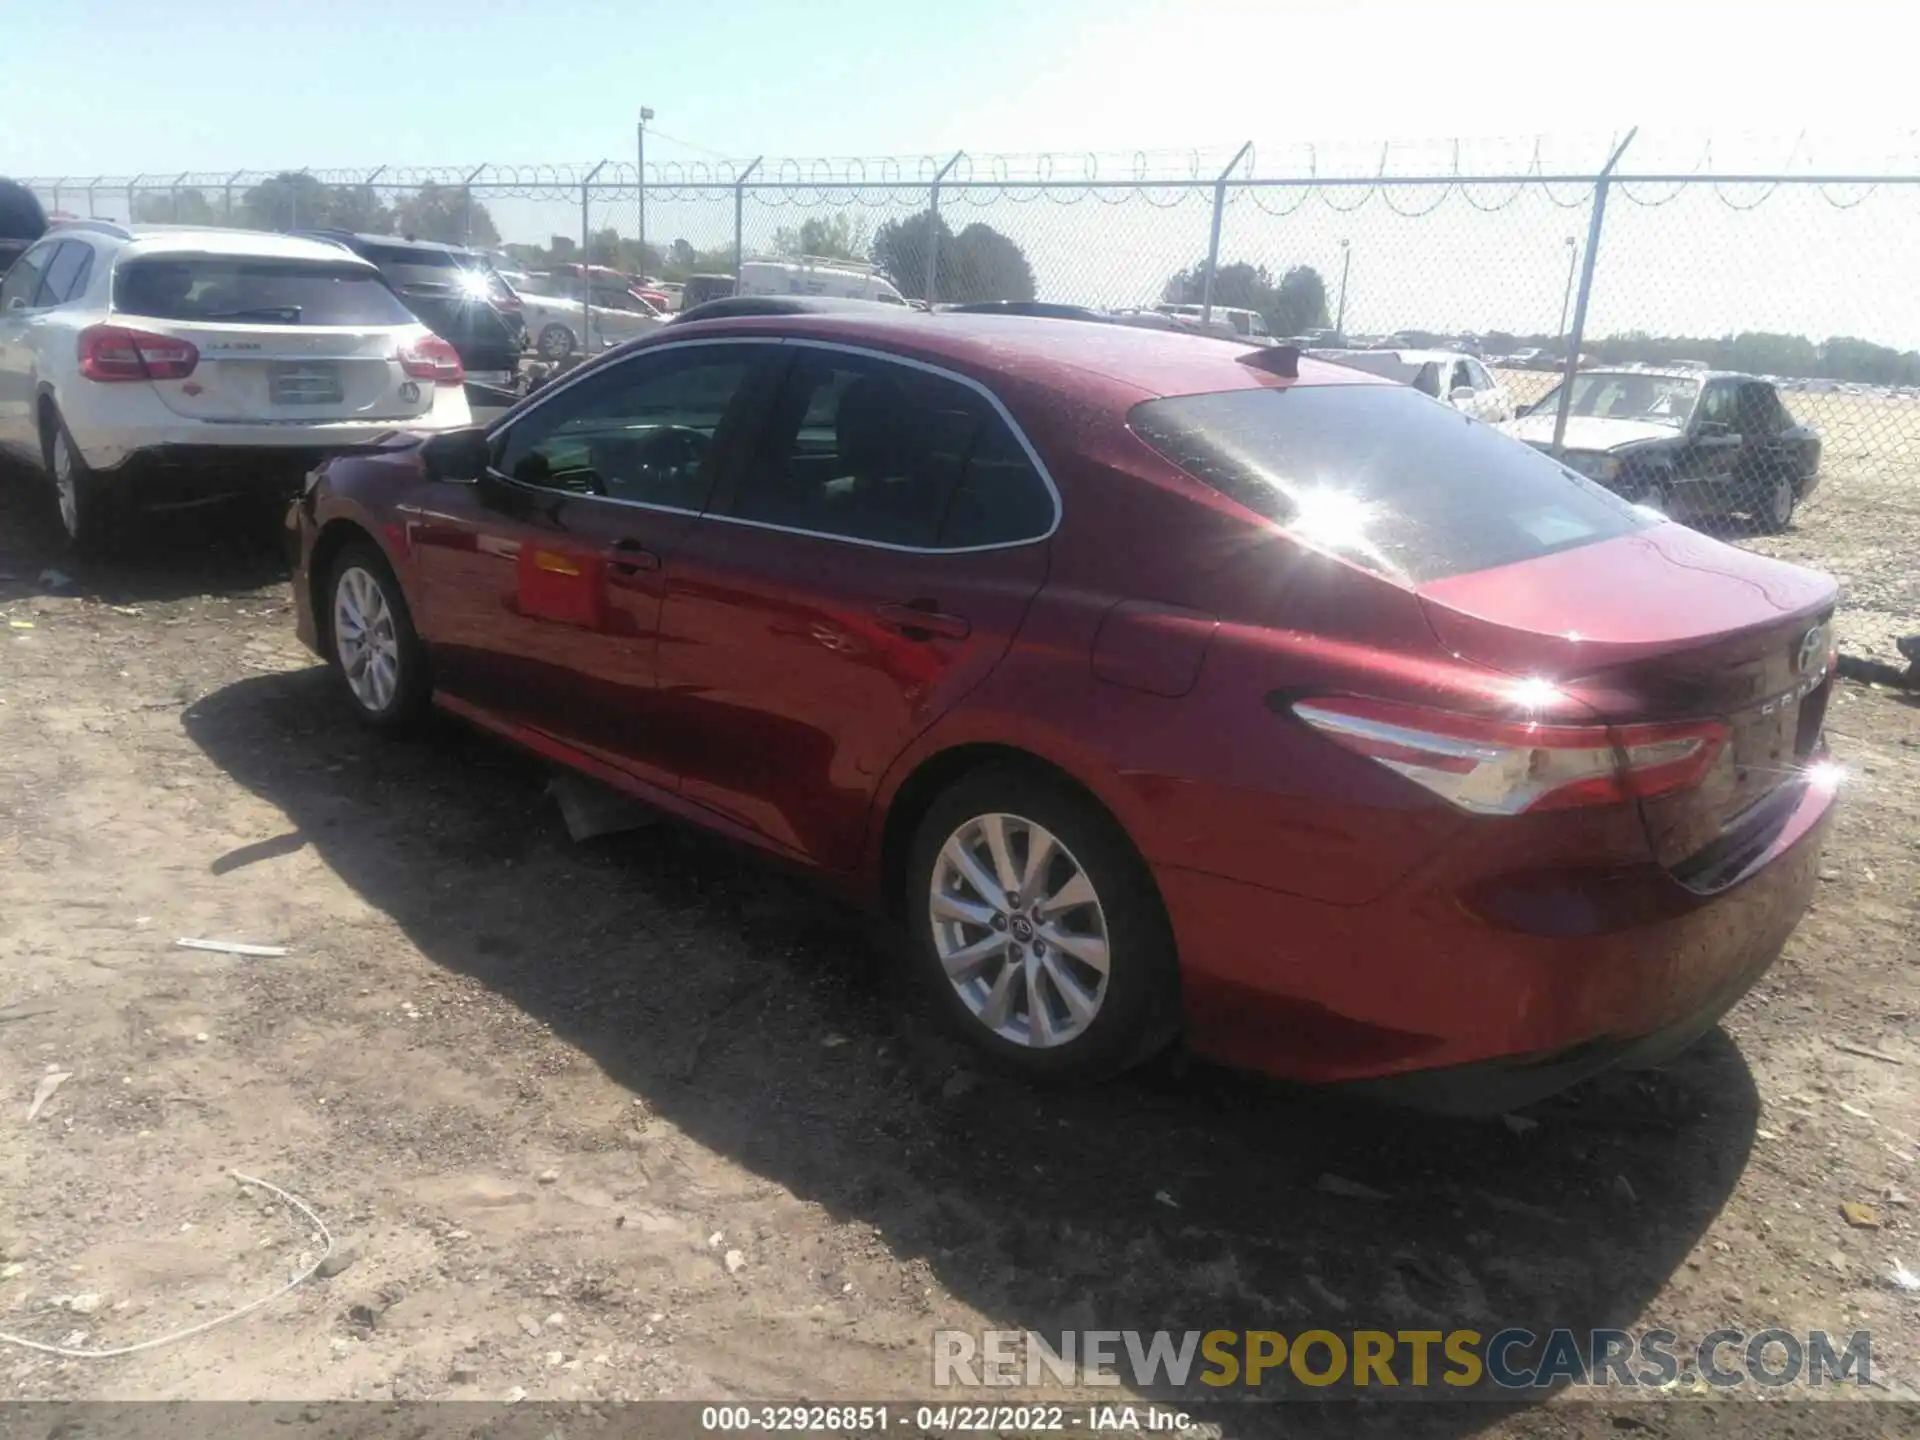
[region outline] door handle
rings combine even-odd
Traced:
[[[964,617],[939,611],[934,601],[927,600],[884,603],[877,606],[875,612],[880,622],[910,639],[924,640],[936,637],[963,639],[970,633],[970,624]]]
[[[645,548],[640,542],[632,540],[621,540],[613,544],[605,553],[605,558],[615,569],[625,573],[659,570],[661,562],[659,556]]]

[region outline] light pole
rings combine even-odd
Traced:
[[[1572,297],[1577,266],[1578,250],[1576,238],[1569,235],[1563,240],[1569,255],[1569,267],[1559,331],[1559,341],[1563,348],[1566,344],[1568,316]]]
[[[646,122],[654,118],[655,112],[650,108],[644,106],[640,109],[637,127],[637,165],[636,169],[638,212],[639,267],[642,279],[646,279],[647,261],[645,201],[644,143]]]
[[[1335,329],[1335,344],[1345,346],[1344,316],[1346,305],[1348,280],[1350,269],[1351,249],[1350,240],[1343,238],[1340,242],[1343,257],[1341,279]]]

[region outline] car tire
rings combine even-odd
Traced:
[[[59,413],[49,405],[43,415],[41,433],[43,464],[54,494],[59,521],[67,547],[78,553],[97,553],[107,548],[117,533],[118,511],[115,494],[109,483],[89,468]]]
[[[571,354],[577,346],[577,340],[569,327],[556,323],[548,323],[539,333],[536,348],[541,357],[550,360],[560,360]]]
[[[412,622],[404,593],[385,557],[371,541],[351,541],[337,554],[329,571],[325,593],[328,661],[340,678],[343,693],[359,718],[373,728],[398,733],[414,727],[426,714],[432,696],[425,651]]]
[[[915,833],[903,896],[914,971],[947,1021],[995,1067],[1027,1079],[1081,1081],[1104,1078],[1147,1058],[1175,1037],[1179,1016],[1177,957],[1172,932],[1147,866],[1118,824],[1087,796],[1044,772],[994,765],[967,774],[934,801]],[[999,883],[1007,875],[1038,893],[1014,894]],[[1038,845],[1047,858],[1033,871]]]
[[[1782,468],[1763,480],[1760,494],[1754,509],[1754,519],[1757,527],[1762,533],[1773,534],[1781,533],[1790,528],[1798,498],[1797,490],[1791,475]]]

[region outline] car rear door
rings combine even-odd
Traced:
[[[659,653],[661,730],[684,795],[800,858],[833,870],[855,863],[875,787],[899,752],[982,680],[1004,654],[1044,576],[1059,500],[1042,464],[993,395],[969,379],[872,352],[792,340],[793,358],[750,464],[670,557]]]
[[[404,423],[432,410],[434,382],[430,360],[404,367],[397,352],[418,333],[414,319],[371,265],[346,257],[321,260],[219,253],[123,254],[115,269],[111,300],[116,325],[191,346],[198,358],[155,374],[150,382],[168,410],[185,418],[207,422],[308,423],[355,421]],[[148,347],[142,347],[150,373],[158,370]]]
[[[671,784],[651,735],[654,658],[668,562],[741,443],[737,429],[782,356],[776,344],[711,340],[648,350],[556,389],[493,434],[491,471],[478,485],[441,487],[433,511],[417,514],[407,526],[421,597],[420,622],[444,690],[502,720],[530,727],[654,783]]]

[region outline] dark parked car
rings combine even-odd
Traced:
[[[407,307],[432,330],[454,346],[469,376],[484,383],[512,386],[526,342],[521,302],[481,252],[441,243],[330,230],[305,232],[341,245],[376,265]]]
[[[684,282],[681,300],[681,308],[683,312],[714,299],[730,297],[736,295],[737,285],[736,276],[723,274],[697,274],[691,276]]]
[[[373,726],[400,727],[434,703],[669,812],[818,872],[899,922],[919,981],[976,1046],[1017,1072],[1087,1076],[1134,1062],[1177,1034],[1212,1057],[1306,1080],[1355,1081],[1454,1110],[1505,1108],[1619,1062],[1655,1062],[1693,1041],[1764,971],[1808,904],[1834,790],[1820,730],[1832,683],[1832,580],[1674,526],[1409,388],[1267,348],[1127,327],[889,310],[885,315],[801,314],[673,326],[586,365],[482,429],[330,462],[295,509],[298,632],[337,668],[344,697]]]
[[[47,217],[38,198],[26,185],[0,177],[0,275],[4,275],[15,260],[43,235],[47,227]]]
[[[1773,384],[1749,375],[1682,370],[1623,369],[1586,371],[1575,378],[1565,442],[1565,463],[1619,494],[1681,519],[1747,514],[1764,530],[1777,533],[1790,525],[1796,504],[1812,494],[1818,483],[1822,441],[1787,411]],[[1550,451],[1562,387],[1556,386],[1505,428],[1538,449]]]

